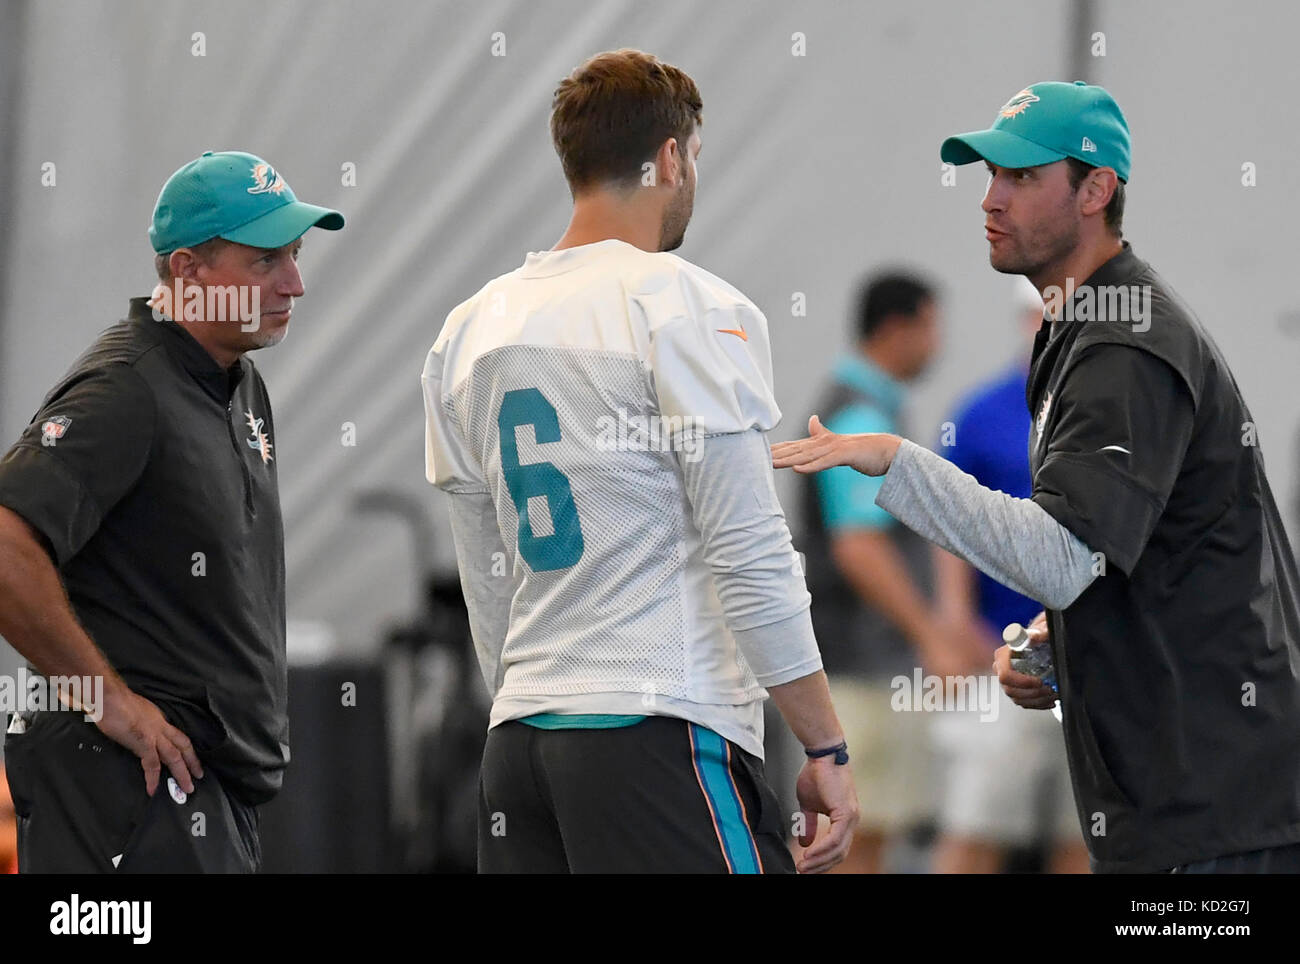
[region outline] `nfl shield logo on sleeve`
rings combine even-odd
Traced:
[[[54,416],[44,422],[41,427],[42,437],[42,442],[48,445],[63,437],[71,422],[71,418],[64,416]]]

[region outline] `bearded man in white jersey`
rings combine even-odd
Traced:
[[[595,55],[558,85],[550,129],[575,201],[571,223],[551,251],[529,253],[521,267],[492,281],[451,312],[427,359],[424,375],[427,478],[449,494],[452,528],[479,661],[493,704],[479,787],[480,872],[794,872],[786,833],[801,837],[800,872],[823,872],[844,858],[859,814],[847,757],[809,617],[809,597],[776,494],[765,433],[778,422],[765,317],[738,289],[669,252],[681,244],[693,209],[703,101],[688,75],[641,51],[622,50]],[[787,819],[763,773],[763,700],[769,693],[810,756],[796,783],[801,812]],[[830,817],[829,829],[818,838],[818,814]]]

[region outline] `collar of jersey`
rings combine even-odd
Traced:
[[[641,250],[632,245],[619,239],[607,239],[600,241],[555,251],[529,252],[520,271],[523,278],[544,278],[559,275],[582,267],[593,259],[621,249]]]

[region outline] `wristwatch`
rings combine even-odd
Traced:
[[[805,749],[806,756],[813,759],[834,755],[834,761],[835,765],[846,765],[849,761],[849,755],[847,751],[847,742],[843,741],[835,746],[817,750]]]

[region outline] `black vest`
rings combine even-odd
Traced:
[[[1251,416],[1222,355],[1182,300],[1127,245],[1083,286],[1150,285],[1149,329],[1106,321],[1060,322],[1054,335],[1045,324],[1037,337],[1026,397],[1035,420],[1030,435],[1030,460],[1038,499],[1043,464],[1058,422],[1062,390],[1085,402],[1090,383],[1069,377],[1080,356],[1093,345],[1123,345],[1160,358],[1183,380],[1194,406],[1193,429],[1185,450],[1167,452],[1178,473],[1154,527],[1127,575],[1113,564],[1064,612],[1048,612],[1064,712],[1064,732],[1079,815],[1096,871],[1146,871],[1300,840],[1300,580],[1264,470],[1260,447],[1242,440]],[[1069,482],[1084,516],[1078,528],[1095,527],[1091,542],[1103,542],[1117,534],[1086,472]],[[1161,412],[1128,414],[1144,426],[1143,438],[1158,446]]]

